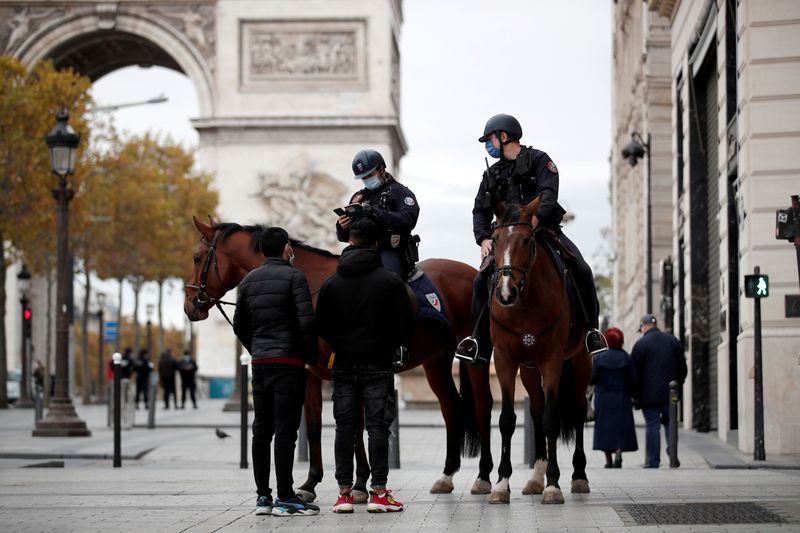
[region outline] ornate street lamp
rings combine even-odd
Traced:
[[[647,166],[645,180],[645,188],[647,197],[646,228],[646,289],[645,293],[646,297],[646,313],[653,313],[652,282],[653,277],[652,270],[652,228],[651,185],[651,168],[650,133],[647,134],[647,140],[645,141],[638,132],[631,132],[631,141],[626,144],[622,151],[622,155],[631,167],[635,167],[640,159],[647,155]]]
[[[17,276],[19,290],[21,295],[20,299],[22,315],[21,316],[22,321],[21,336],[21,356],[22,368],[20,384],[20,396],[16,405],[17,408],[32,408],[34,405],[30,389],[31,378],[30,373],[31,365],[29,349],[30,344],[32,312],[30,306],[29,294],[31,283],[31,274],[24,263],[21,269]]]
[[[105,386],[104,339],[104,311],[106,296],[104,292],[97,291],[96,294],[98,329],[98,363],[96,380],[96,394],[95,403],[102,404],[106,403]]]
[[[37,427],[33,432],[33,436],[90,436],[91,434],[84,421],[77,416],[69,394],[69,343],[70,309],[69,301],[71,276],[69,271],[72,267],[69,254],[68,211],[69,203],[73,196],[73,191],[68,188],[67,177],[74,173],[77,147],[81,139],[68,124],[69,114],[63,108],[57,115],[57,125],[45,139],[50,151],[52,172],[58,176],[58,187],[52,191],[57,203],[57,283],[56,320],[56,368],[55,389],[47,416],[38,422]]]

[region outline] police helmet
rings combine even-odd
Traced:
[[[355,156],[352,162],[352,169],[356,180],[357,179],[362,179],[366,177],[381,165],[385,165],[384,160],[380,153],[375,150],[370,149],[366,149],[358,152]]]
[[[521,139],[522,135],[522,128],[516,118],[510,115],[504,114],[499,114],[490,118],[485,125],[483,136],[479,138],[479,142],[485,142],[489,137],[492,134],[499,131],[505,131],[509,136],[515,140]]]

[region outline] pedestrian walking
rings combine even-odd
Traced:
[[[254,412],[252,450],[254,476],[257,489],[256,515],[318,515],[319,507],[302,501],[294,492],[292,473],[295,447],[304,399],[307,373],[303,365],[317,363],[318,348],[311,297],[305,275],[290,265],[294,256],[288,233],[280,227],[271,227],[263,231],[259,239],[259,247],[266,259],[264,264],[250,272],[240,284],[233,323],[236,335],[252,357],[252,383]],[[277,483],[277,499],[273,500],[270,478],[270,447],[274,437],[275,476]]]
[[[178,407],[176,392],[175,377],[177,367],[176,362],[171,353],[171,349],[167,348],[162,353],[159,360],[159,371],[160,383],[163,390],[164,408],[169,410],[170,400],[172,396],[174,408]]]
[[[154,365],[150,362],[147,349],[141,349],[137,358],[134,362],[133,369],[136,374],[136,385],[135,408],[138,409],[140,395],[143,399],[145,409],[149,406],[148,399],[148,379]]]
[[[185,409],[187,390],[189,391],[194,410],[197,409],[196,392],[196,383],[195,378],[198,367],[188,350],[186,350],[178,363],[178,369],[180,374],[182,387],[181,409]]]
[[[669,425],[678,421],[671,421],[669,417],[669,383],[674,380],[682,385],[687,375],[687,368],[683,346],[674,336],[658,329],[656,316],[646,313],[640,320],[639,332],[643,334],[633,347],[632,357],[637,373],[640,389],[638,403],[642,410],[646,421],[646,439],[645,468],[658,468],[660,464],[660,449],[659,426],[663,424],[667,443],[669,436]]]
[[[387,490],[389,429],[397,414],[392,365],[396,350],[410,339],[413,323],[410,300],[404,284],[396,274],[382,267],[376,224],[366,219],[360,219],[349,227],[349,245],[341,254],[337,270],[321,287],[317,304],[317,324],[320,336],[330,343],[333,351],[333,397],[336,428],[334,449],[339,496],[332,510],[337,513],[353,513],[352,497],[354,440],[362,411],[369,440],[368,448],[371,471],[371,492],[367,512],[403,512],[404,506]]]
[[[595,419],[593,441],[593,449],[604,451],[606,460],[605,468],[622,468],[622,452],[636,451],[638,447],[633,416],[633,399],[636,394],[638,380],[631,356],[623,349],[624,335],[620,329],[613,327],[606,330],[604,334],[609,346],[609,350],[596,354],[593,358],[591,383],[594,387],[594,405]]]

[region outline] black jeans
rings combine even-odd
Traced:
[[[278,499],[289,499],[295,496],[293,488],[293,469],[295,445],[304,401],[307,372],[302,366],[263,363],[252,365],[252,383],[254,411],[252,453],[254,474],[258,495],[272,497],[272,491],[269,485],[270,471],[270,446],[274,436],[275,471],[277,482]]]
[[[181,380],[182,386],[182,399],[181,406],[185,408],[187,390],[189,391],[191,400],[194,407],[197,408],[196,395],[196,383],[194,377]],[[177,404],[177,398],[176,401]]]
[[[336,479],[340,487],[350,487],[353,483],[353,463],[355,440],[360,418],[362,403],[366,429],[369,437],[368,452],[371,469],[371,488],[376,489],[385,489],[388,476],[388,459],[389,429],[397,414],[393,373],[391,368],[372,366],[351,366],[333,369],[333,387],[334,415],[336,423],[335,444]]]

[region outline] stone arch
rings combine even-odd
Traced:
[[[88,12],[66,18],[58,17],[48,20],[27,36],[12,53],[28,66],[47,58],[52,58],[57,67],[71,66],[94,81],[112,71],[126,66],[139,64],[158,65],[181,72],[191,79],[197,92],[200,117],[214,116],[216,93],[213,77],[215,68],[214,57],[213,28],[210,38],[211,42],[201,38],[202,32],[193,39],[154,13],[118,13],[113,19],[113,27],[98,12]],[[113,55],[115,50],[124,51],[118,56]]]

